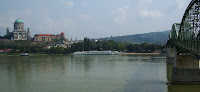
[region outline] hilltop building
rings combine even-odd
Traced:
[[[59,34],[36,34],[33,39],[31,38],[30,33],[30,28],[27,28],[27,30],[24,29],[24,22],[20,19],[19,18],[15,20],[14,25],[14,29],[11,33],[9,28],[6,29],[6,35],[3,37],[0,36],[0,43],[10,43],[14,41],[15,40],[32,40],[34,41],[30,44],[39,44],[37,43],[42,44],[46,43],[48,44],[48,48],[53,47],[57,47],[70,48],[72,43],[78,43],[78,40],[74,41],[73,42],[72,38],[70,42],[67,38],[66,40],[65,34],[66,33],[62,32]],[[47,43],[48,42],[50,43]]]
[[[14,28],[13,32],[10,32],[9,28],[6,29],[6,35],[12,36],[11,37],[10,39],[13,40],[30,40],[31,39],[30,32],[30,28],[26,29],[28,30],[27,32],[24,28],[24,24],[22,20],[18,18],[19,19],[15,20],[14,24]]]
[[[62,41],[67,41],[69,40],[65,38],[65,35],[63,31],[61,34],[56,34],[58,35],[52,34],[36,34],[34,37],[34,42],[42,42],[42,43],[54,41],[52,40],[56,39]]]

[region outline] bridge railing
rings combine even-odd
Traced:
[[[189,52],[200,56],[200,41],[198,40],[185,40],[175,39],[171,39],[167,42],[170,42],[168,43],[176,47],[177,48],[178,48],[186,52]]]

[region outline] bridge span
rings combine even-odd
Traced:
[[[175,23],[172,25],[172,29],[169,33],[169,38],[167,43],[168,53],[168,59],[174,60],[174,67],[172,70],[172,83],[177,84],[200,84],[200,0],[192,0],[185,11],[181,23]]]

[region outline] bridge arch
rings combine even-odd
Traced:
[[[169,39],[178,39],[179,31],[180,27],[180,23],[175,23],[172,25],[172,29],[169,34]]]
[[[178,38],[184,40],[199,40],[200,38],[200,0],[192,0],[186,10],[182,19],[182,21],[180,25],[180,28]]]
[[[169,39],[167,43],[167,46],[171,47],[175,47],[175,48],[179,49],[179,52],[184,52],[188,53],[194,57],[195,58],[199,58],[200,60],[200,0],[192,0],[185,11],[185,12],[182,19],[181,23],[175,23],[172,25],[172,29],[169,34]]]

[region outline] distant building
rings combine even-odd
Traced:
[[[71,38],[70,44],[78,43],[77,37],[75,41],[71,40],[73,39]]]
[[[59,43],[56,43],[54,47],[58,47],[69,48],[71,47],[71,44],[67,44],[62,42],[57,42]]]
[[[63,31],[61,34],[56,34],[58,35],[52,34],[36,34],[34,37],[34,42],[40,42],[45,43],[46,42],[50,42],[55,39],[62,41],[68,41],[65,37],[65,35]]]
[[[66,40],[64,32],[63,31],[60,35],[60,40]]]
[[[8,27],[6,30],[6,35],[12,35],[12,31],[11,33]]]
[[[78,41],[76,37],[75,43],[78,43]]]
[[[27,31],[27,39],[30,40],[32,39],[30,35],[30,28],[28,28]]]
[[[55,35],[51,34],[36,34],[34,37],[34,42],[51,42],[54,38],[55,40]]]
[[[0,49],[0,53],[7,53],[11,51],[13,49]]]
[[[69,43],[62,42],[58,42],[54,45],[50,45],[46,47],[49,49],[52,47],[60,47],[67,48],[71,48],[71,44]]]
[[[10,35],[12,37],[9,39],[14,40],[27,40],[31,39],[30,32],[30,28],[26,29],[28,30],[27,32],[24,28],[24,24],[22,20],[18,18],[19,19],[15,20],[13,33],[12,31],[11,33],[8,27],[6,30],[6,35]]]

